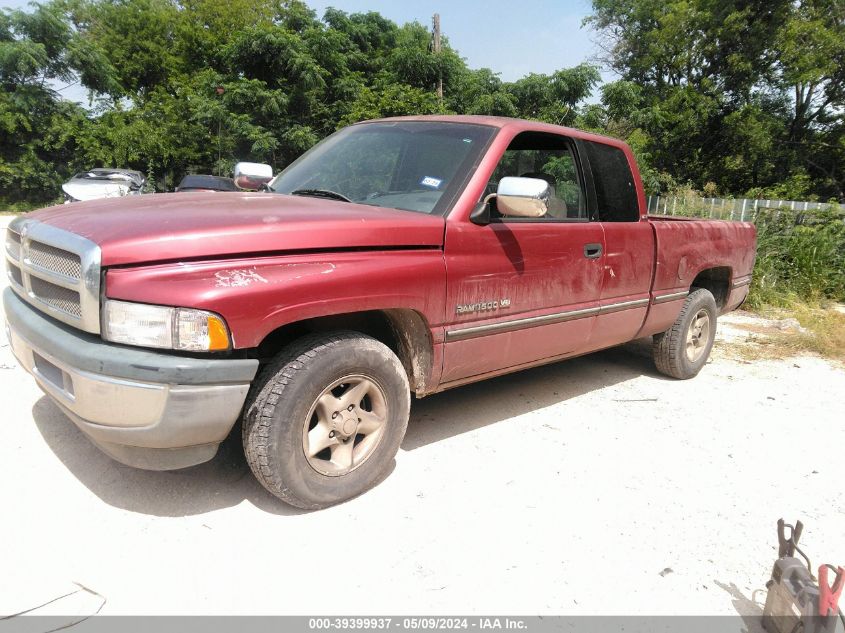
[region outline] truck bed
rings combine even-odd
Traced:
[[[721,271],[709,275],[722,275],[725,283],[725,297],[717,297],[723,312],[733,309],[744,300],[754,265],[755,257],[756,228],[753,223],[679,217],[655,216],[649,215],[648,219],[654,230],[656,242],[656,267],[653,288],[654,292],[690,286],[699,272],[707,269]]]

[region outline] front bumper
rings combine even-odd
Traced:
[[[39,386],[99,448],[118,461],[134,467],[156,470],[167,470],[190,466],[210,460],[237,420],[259,363],[251,359],[211,359],[187,357],[112,344],[53,320],[28,305],[7,288],[2,292],[11,349],[23,368],[33,375]]]

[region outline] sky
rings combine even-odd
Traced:
[[[548,73],[594,59],[598,51],[594,43],[595,34],[581,24],[592,8],[589,0],[450,0],[444,2],[428,2],[417,0],[305,0],[321,18],[326,8],[333,7],[349,13],[375,11],[400,24],[415,20],[429,27],[434,13],[440,13],[442,31],[452,45],[467,61],[470,68],[488,67],[499,74],[504,81],[513,81],[529,73]],[[63,91],[63,95],[74,100],[87,100],[84,91],[72,88]],[[25,8],[29,0],[0,0],[0,7]],[[614,80],[611,73],[602,71],[603,81]],[[595,93],[590,101],[598,101]]]
[[[591,11],[590,0],[453,0],[440,3],[415,0],[312,0],[307,3],[320,15],[330,6],[349,12],[375,11],[399,24],[416,21],[430,27],[433,14],[440,13],[441,29],[453,48],[457,49],[471,68],[488,67],[499,73],[504,81],[513,81],[531,72],[550,73],[560,68],[574,66],[591,59],[597,52],[591,31],[580,23]]]

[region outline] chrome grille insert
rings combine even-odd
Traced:
[[[31,305],[56,319],[88,332],[98,334],[100,330],[100,310],[101,256],[99,246],[88,239],[30,218],[20,217],[12,221],[7,229],[6,248],[7,268],[12,290]]]
[[[45,269],[75,280],[79,280],[81,276],[81,259],[79,255],[37,241],[29,240],[27,244],[27,262]]]
[[[21,239],[19,234],[7,228],[6,237],[6,248],[8,253],[15,259],[20,259]]]
[[[23,287],[23,281],[22,274],[20,268],[10,262],[8,264],[9,269],[8,270],[11,281],[18,286]]]
[[[81,319],[82,315],[79,292],[54,284],[36,277],[30,277],[30,294],[34,298],[43,302],[76,318]]]

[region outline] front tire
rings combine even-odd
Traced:
[[[673,378],[688,379],[696,376],[707,362],[715,339],[717,312],[717,305],[710,290],[698,288],[692,291],[688,296],[674,324],[668,330],[653,337],[653,358],[658,371]]]
[[[303,509],[319,509],[348,500],[373,487],[387,474],[407,428],[410,406],[410,392],[407,376],[398,358],[387,346],[368,336],[353,331],[306,336],[282,351],[264,370],[251,391],[243,415],[243,442],[248,463],[259,482],[270,492],[287,503]]]

